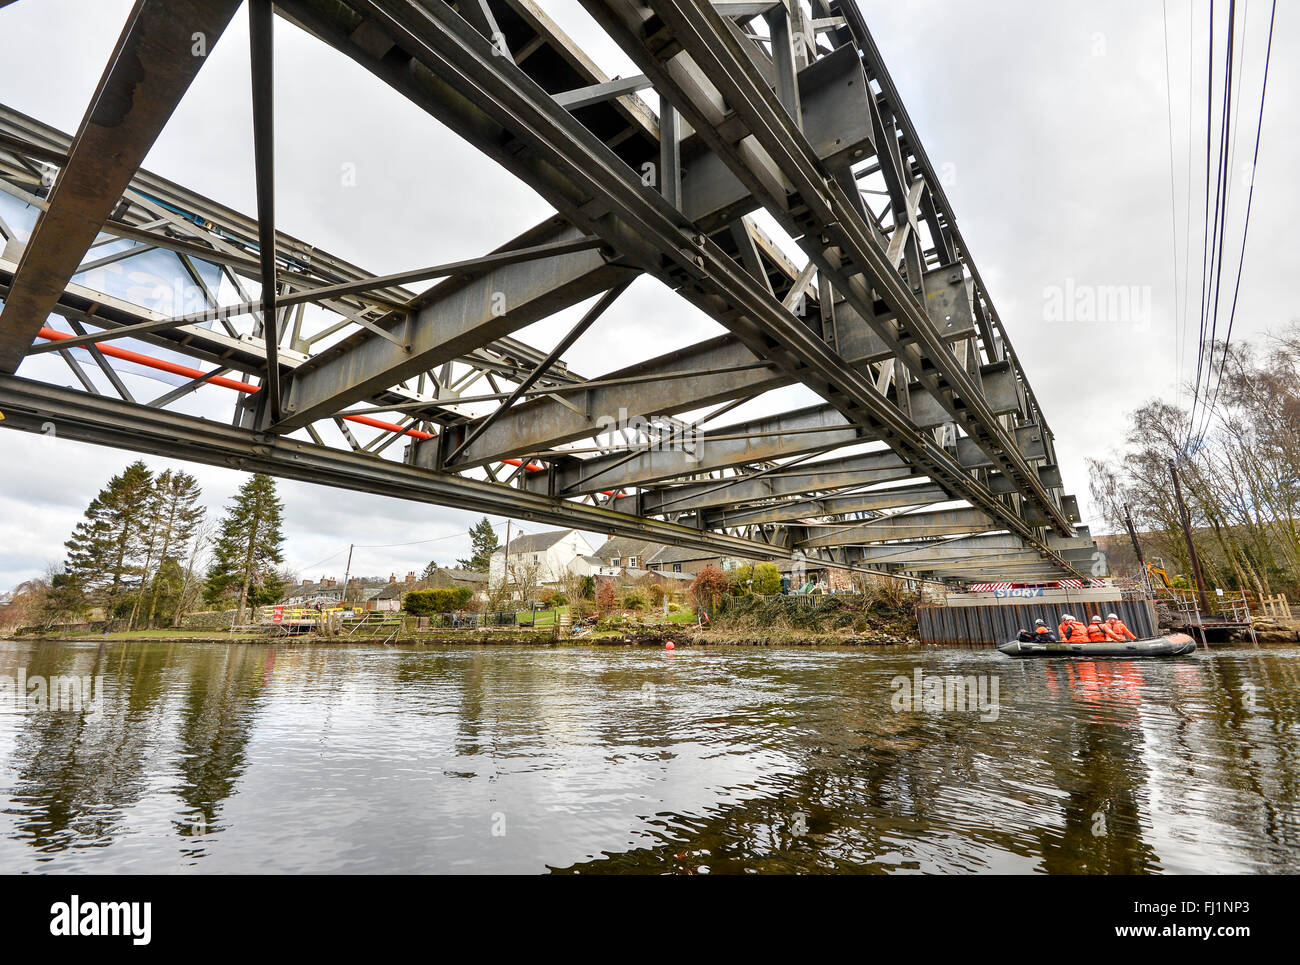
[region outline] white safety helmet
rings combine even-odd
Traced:
[[[1073,622],[1075,619],[1073,615],[1069,614],[1063,614],[1062,618],[1062,622]]]
[[[1119,619],[1118,615],[1114,613],[1110,613],[1107,617],[1108,620],[1117,620]]]
[[[1094,623],[1101,623],[1101,617],[1094,615],[1089,622]]]
[[[1043,626],[1045,625],[1043,620],[1041,619],[1036,619],[1035,621],[1035,625],[1038,626]]]

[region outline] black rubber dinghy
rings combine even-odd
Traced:
[[[1185,634],[1177,633],[1168,636],[1148,638],[1124,642],[1072,643],[1046,643],[1013,641],[998,646],[997,650],[1006,655],[1016,657],[1076,657],[1085,658],[1108,657],[1130,658],[1174,656],[1189,654],[1195,652],[1197,645],[1193,638]]]

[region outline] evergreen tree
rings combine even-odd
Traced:
[[[281,531],[283,505],[276,493],[274,481],[266,474],[254,474],[240,489],[220,525],[220,531],[213,549],[213,561],[208,573],[207,596],[210,602],[232,597],[237,599],[237,622],[244,623],[246,609],[272,603],[280,598],[284,589],[282,577],[275,566],[283,562],[281,546],[284,538]]]
[[[142,461],[136,461],[110,480],[93,499],[65,545],[68,551],[66,566],[67,586],[76,588],[94,603],[113,610],[133,589],[139,578],[139,567],[149,525],[149,504],[153,482],[152,474]]]
[[[473,525],[469,531],[472,547],[471,558],[458,560],[459,565],[465,569],[478,572],[488,572],[490,567],[490,559],[493,553],[499,546],[499,540],[488,518],[484,517],[477,523]]]
[[[59,623],[83,618],[86,614],[88,607],[87,599],[81,588],[67,572],[52,571],[46,580],[48,587],[40,611],[40,624],[45,630]]]
[[[131,618],[133,625],[137,615],[143,615],[145,624],[152,627],[159,608],[160,574],[174,565],[177,571],[206,509],[198,504],[201,492],[197,479],[188,473],[168,470],[157,477],[148,503],[148,514],[153,526],[146,541],[144,572]]]

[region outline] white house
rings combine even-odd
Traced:
[[[562,580],[568,575],[593,575],[595,568],[591,560],[595,549],[578,530],[568,529],[513,536],[508,545],[498,548],[490,558],[489,577],[492,585],[499,585],[504,579],[508,549],[511,582],[515,582],[515,574],[525,570],[535,570],[537,583],[553,583]]]

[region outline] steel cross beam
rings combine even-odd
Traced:
[[[642,519],[607,509],[563,500],[313,444],[270,433],[249,430],[69,390],[13,376],[0,376],[0,405],[6,428],[48,434],[52,422],[56,437],[188,460],[250,472],[263,472],[280,477],[516,518],[642,538],[733,556],[764,559],[790,554],[779,547],[652,519]]]
[[[666,380],[629,397],[624,391],[598,392],[582,396],[583,412],[551,399],[538,399],[496,423],[492,432],[481,432],[477,445],[464,445],[465,456],[458,461],[449,460],[448,468],[463,468],[513,455],[542,452],[566,442],[591,436],[601,431],[600,414],[624,412],[628,418],[672,414],[719,402],[752,397],[764,391],[794,382],[794,378],[757,359],[743,343],[732,335],[703,341],[603,377],[600,381],[633,375]],[[850,365],[867,375],[871,365],[893,357],[881,339],[850,329],[839,340],[840,353]],[[1006,362],[980,369],[985,392],[999,414],[1018,411],[1021,402],[1014,378]],[[911,402],[911,417],[919,428],[932,428],[951,420],[945,408],[917,382],[905,390]],[[963,330],[960,320],[949,329],[956,334]],[[680,381],[683,373],[692,373],[689,383]],[[895,400],[903,390],[893,392]]]
[[[257,251],[258,222],[141,169],[131,181],[123,204],[105,225],[106,243],[116,238],[152,243],[155,247],[215,264],[256,281],[260,271],[259,260],[234,254],[242,250]],[[53,312],[98,326],[102,330],[29,348],[27,357],[130,336],[257,377],[266,370],[262,338],[207,329],[201,323],[261,310],[260,300],[211,308],[188,316],[170,317],[70,282]],[[520,247],[479,258],[377,278],[321,249],[276,232],[276,260],[294,270],[280,275],[300,290],[281,297],[280,306],[325,300],[329,309],[348,312],[349,303],[363,309],[362,297],[387,305],[410,305],[415,294],[399,286],[426,277],[477,273],[499,265],[598,248],[598,238]],[[28,158],[65,166],[73,143],[70,137],[0,104],[0,149],[23,162]],[[508,336],[499,336],[457,359],[485,371],[511,375],[536,365],[545,354]],[[25,246],[11,238],[0,257],[0,297],[7,295],[14,268],[2,255],[20,259]],[[49,207],[40,195],[18,189],[0,169],[0,189],[39,210]],[[400,387],[395,379],[380,395],[407,400],[401,404],[437,409],[440,400],[416,401],[419,396]],[[158,223],[135,225],[144,207],[161,211],[170,234],[155,234]],[[556,362],[542,382],[551,387],[575,380],[563,362]],[[284,350],[279,357],[279,366],[289,372],[311,360],[297,351]],[[39,173],[30,176],[38,185]]]
[[[68,390],[14,376],[0,376],[0,407],[7,428],[48,435],[51,423],[58,438],[141,452],[357,491],[617,535],[636,537],[725,556],[757,559],[790,558],[790,548],[654,519],[643,519],[609,509],[534,494],[498,485],[379,459],[363,453],[351,453],[266,432],[220,425],[211,421]],[[861,567],[825,560],[826,565],[867,570]]]
[[[137,0],[83,119],[69,155],[25,249],[0,318],[0,373],[14,373],[27,351],[165,124],[239,6],[240,0]],[[196,43],[203,43],[202,53],[196,53]]]

